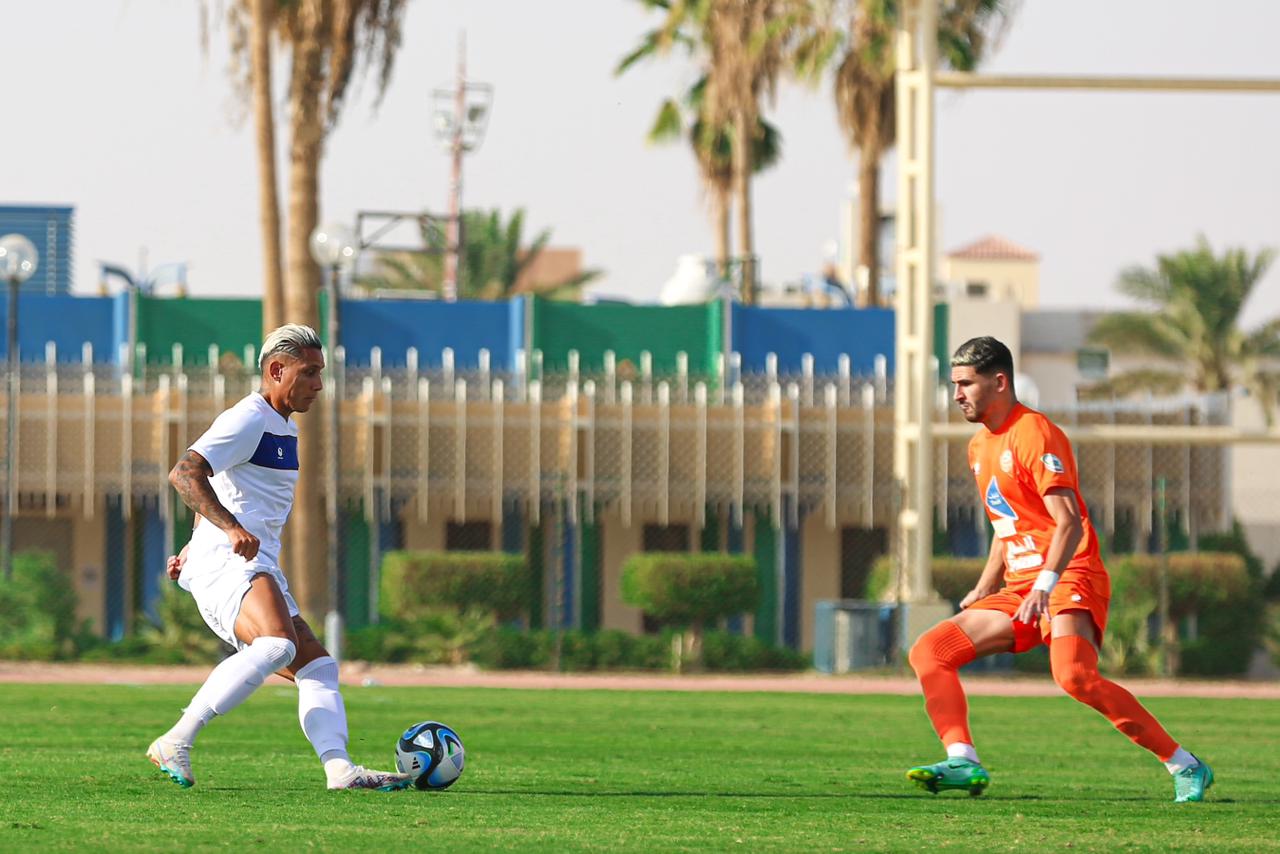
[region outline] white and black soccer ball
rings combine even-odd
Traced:
[[[399,771],[412,777],[414,787],[421,790],[447,788],[457,780],[464,768],[464,749],[461,739],[453,729],[439,722],[427,721],[410,726],[398,740],[396,747],[396,765]]]

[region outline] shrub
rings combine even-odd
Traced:
[[[638,636],[615,630],[603,630],[592,634],[568,629],[561,636],[560,670],[568,672],[611,670],[666,670],[671,668],[672,649],[679,636],[672,631]],[[791,649],[774,647],[752,636],[737,635],[717,630],[708,630],[704,639],[705,667],[715,671],[801,670],[809,666],[809,655]],[[524,631],[510,627],[499,627],[491,632],[471,648],[471,661],[482,667],[492,669],[540,669],[550,667],[554,659],[555,634],[552,630]]]
[[[0,658],[51,660],[73,657],[82,647],[88,645],[87,626],[78,626],[76,615],[77,600],[71,579],[57,567],[54,554],[42,551],[30,551],[13,555],[12,576],[9,580],[0,579]]]
[[[753,610],[759,600],[754,558],[718,553],[656,553],[633,554],[624,564],[622,578],[622,594],[624,602],[640,608],[652,617],[689,629],[688,654],[694,666],[700,665],[703,628],[707,623]]]
[[[231,649],[210,630],[200,614],[194,598],[175,584],[166,581],[157,608],[157,620],[154,624],[144,617],[140,619],[137,634],[152,650],[157,659],[176,659],[177,663],[210,663],[219,661]]]
[[[524,556],[497,552],[421,552],[397,551],[386,554],[382,564],[380,594],[381,609],[384,616],[394,620],[410,621],[427,616],[444,606],[464,611],[484,611],[501,620],[511,619],[523,614],[535,592]]]
[[[491,614],[475,610],[460,611],[452,608],[435,608],[423,612],[414,620],[390,620],[350,632],[346,639],[346,656],[352,659],[393,663],[449,664],[458,665],[470,660],[473,648],[493,631],[494,623]]]
[[[1260,580],[1252,576],[1245,558],[1238,553],[1173,553],[1168,556],[1169,614],[1175,625],[1195,615],[1199,636],[1182,644],[1180,673],[1206,675],[1230,675],[1244,672],[1265,631],[1260,597]],[[1132,555],[1113,561],[1110,567],[1113,591],[1106,646],[1112,648],[1113,663],[1136,672],[1152,672],[1157,658],[1148,641],[1148,623],[1157,608],[1160,560],[1154,555]],[[1117,656],[1114,650],[1124,650],[1126,654]]]
[[[985,564],[986,558],[970,558],[934,556],[931,564],[934,587],[941,597],[957,604],[975,586]],[[869,575],[864,598],[875,601],[885,598],[891,591],[894,561],[890,555],[884,555],[876,560]]]

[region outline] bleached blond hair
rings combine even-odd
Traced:
[[[302,358],[304,349],[322,349],[323,345],[316,331],[308,326],[300,324],[286,324],[269,333],[262,345],[259,361],[259,371],[265,370],[269,357],[277,353],[284,353],[298,359]]]

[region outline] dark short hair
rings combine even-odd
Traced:
[[[977,373],[987,376],[997,372],[1004,372],[1009,379],[1013,380],[1013,358],[1011,352],[1005,344],[991,336],[981,336],[966,341],[956,349],[950,363],[954,367],[973,367]]]

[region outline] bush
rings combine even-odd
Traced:
[[[78,626],[76,615],[77,600],[71,579],[57,567],[54,554],[42,551],[30,551],[13,555],[12,576],[9,580],[0,579],[0,658],[53,660],[73,657],[90,642],[87,625]]]
[[[632,635],[618,630],[603,630],[592,634],[569,629],[561,634],[560,670],[567,672],[614,670],[668,670],[672,668],[673,648],[680,635],[671,631],[650,635]],[[717,671],[801,670],[809,666],[809,655],[789,649],[774,647],[756,638],[713,630],[706,633],[704,641],[705,664],[707,669]],[[479,666],[490,669],[542,669],[552,666],[556,634],[551,629],[526,632],[508,626],[494,630],[472,648],[471,660]]]
[[[755,560],[750,557],[713,552],[705,553],[673,553],[634,554],[623,565],[622,584],[622,599],[657,619],[690,628],[686,653],[695,666],[700,665],[703,628],[706,624],[755,609],[759,598]]]
[[[524,556],[498,552],[421,552],[398,551],[388,553],[382,562],[380,597],[382,615],[393,620],[411,621],[429,616],[445,605],[463,611],[484,611],[501,620],[513,619],[525,611],[534,593],[532,581]]]
[[[1195,615],[1198,628],[1197,637],[1182,644],[1180,673],[1219,676],[1244,673],[1265,632],[1260,579],[1254,577],[1245,558],[1238,553],[1172,553],[1168,557],[1169,614],[1175,626]],[[1157,657],[1148,640],[1149,619],[1157,612],[1160,558],[1149,555],[1132,555],[1114,561],[1110,567],[1113,591],[1106,645],[1113,665],[1133,672],[1154,672]]]
[[[976,585],[987,558],[969,558],[934,556],[931,563],[934,587],[942,598],[957,604]],[[885,554],[876,560],[869,575],[864,598],[873,601],[878,601],[886,597],[893,582],[893,558]]]
[[[460,665],[471,659],[473,649],[492,632],[494,625],[493,616],[478,610],[459,611],[449,608],[436,608],[423,612],[414,620],[391,620],[352,631],[346,637],[346,657],[353,659],[393,663],[449,664]]]

